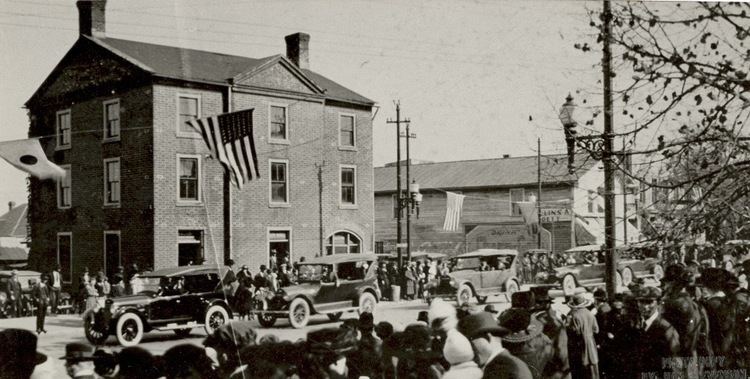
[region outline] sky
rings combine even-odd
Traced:
[[[458,0],[388,0],[378,1],[356,0],[257,0],[253,1],[153,0],[108,0],[106,16],[106,34],[110,37],[213,51],[256,58],[285,53],[284,35],[302,31],[310,34],[310,68],[371,99],[379,105],[373,121],[374,165],[379,166],[396,160],[395,126],[385,122],[395,118],[395,100],[400,102],[402,116],[411,119],[410,129],[418,137],[410,142],[412,160],[443,161],[492,158],[508,154],[512,156],[535,155],[537,138],[541,138],[542,154],[565,153],[562,128],[557,115],[567,93],[581,91],[596,92],[601,76],[596,54],[585,55],[572,47],[576,42],[592,40],[587,9],[598,9],[600,2],[537,0],[478,1]],[[23,105],[78,38],[78,15],[74,0],[0,0],[0,101],[0,141],[27,138],[28,118]],[[25,175],[0,159],[0,204],[27,202]]]

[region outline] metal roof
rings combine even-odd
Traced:
[[[579,246],[569,249],[565,251],[566,253],[579,252],[589,252],[602,251],[603,249],[601,245],[582,245],[584,246]]]
[[[226,266],[213,264],[211,265],[181,266],[162,269],[146,272],[140,275],[142,277],[171,277],[182,276],[201,275],[215,273],[222,276],[230,269]]]
[[[493,187],[504,187],[537,184],[537,156],[532,156],[456,161],[415,164],[410,165],[410,177],[420,184],[420,189],[447,189]],[[575,182],[578,178],[578,174],[568,174],[568,159],[566,155],[548,155],[541,157],[541,181],[546,184]],[[396,188],[396,165],[385,167],[378,167],[374,168],[375,182],[375,192],[394,192]],[[584,155],[577,155],[575,164],[581,174],[595,165],[598,162]]]
[[[348,262],[369,261],[373,261],[377,260],[377,256],[374,254],[334,254],[310,259],[304,262],[300,262],[300,264],[324,264],[329,265]]]
[[[483,257],[501,255],[512,255],[514,256],[518,254],[518,251],[513,249],[480,249],[475,251],[458,255],[456,258],[464,258]]]
[[[26,237],[27,227],[27,204],[22,204],[14,207],[0,217],[0,237],[15,237],[24,238]]]

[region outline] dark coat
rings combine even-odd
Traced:
[[[732,347],[734,343],[736,314],[732,300],[727,297],[712,297],[704,299],[702,303],[708,316],[709,324],[709,339],[713,354],[717,356],[728,357],[732,355]]]
[[[682,292],[668,296],[664,301],[663,306],[662,317],[670,323],[678,333],[680,338],[680,348],[682,357],[693,357],[698,356],[699,350],[703,356],[710,348],[708,336],[709,321],[706,312],[700,304],[692,299],[687,293]]]
[[[531,372],[534,379],[544,378],[543,373],[548,363],[551,359],[554,353],[551,340],[545,334],[541,333],[525,342],[511,342],[503,339],[503,346],[514,356],[522,360],[528,367]]]
[[[629,314],[623,309],[619,309],[613,308],[604,319],[603,331],[600,333],[602,337],[599,353],[601,374],[603,378],[620,378],[627,379],[639,377],[637,373],[636,369],[630,360],[621,359],[623,357],[632,356],[634,347],[642,343],[639,339],[639,331],[632,319],[636,315]]]
[[[664,359],[672,357],[680,357],[680,346],[679,335],[673,326],[660,315],[656,318],[648,329],[640,332],[640,341],[645,341],[637,345],[639,352],[637,361],[640,373],[646,373],[651,372],[655,373],[664,371],[673,372],[673,368],[663,368]]]
[[[408,268],[405,273],[406,283],[406,296],[413,296],[416,294],[417,276],[415,273],[413,268]]]
[[[33,287],[32,292],[32,296],[37,304],[44,305],[48,304],[50,298],[50,294],[51,290],[49,286],[46,285],[42,287],[42,286],[38,284]]]
[[[515,357],[505,350],[486,363],[483,369],[483,378],[488,379],[534,379],[527,365],[523,361],[516,357]]]
[[[7,294],[9,298],[19,299],[21,298],[22,290],[21,283],[17,281],[13,280],[8,280]]]

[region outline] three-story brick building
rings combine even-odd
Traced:
[[[78,277],[84,268],[109,274],[122,265],[159,268],[200,262],[223,262],[229,258],[254,268],[267,263],[275,250],[277,260],[331,253],[352,253],[372,250],[374,219],[371,115],[374,102],[309,69],[309,36],[301,32],[286,37],[287,54],[257,59],[106,37],[105,32],[105,0],[78,1],[80,37],[28,102],[31,137],[39,136],[49,159],[67,170],[67,179],[58,182],[33,180],[30,187],[31,265],[43,270],[59,262],[66,283]],[[200,135],[186,123],[189,119],[253,108],[254,135],[260,177],[239,190],[228,181],[220,163],[212,158]]]

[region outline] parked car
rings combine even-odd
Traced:
[[[208,335],[232,318],[232,312],[224,292],[223,280],[228,271],[228,267],[216,265],[201,265],[199,266],[184,266],[153,271],[142,274],[140,278],[143,290],[138,294],[118,297],[107,300],[104,306],[88,310],[84,313],[84,332],[90,342],[97,345],[102,343],[111,335],[115,335],[119,343],[124,346],[133,346],[138,344],[145,333],[154,330],[172,330],[179,336],[188,336],[193,328],[203,327]],[[184,278],[184,286],[181,290],[175,286],[179,278]]]
[[[299,264],[298,269],[297,283],[280,289],[269,298],[264,300],[262,308],[253,311],[262,326],[271,328],[279,317],[288,317],[290,324],[295,328],[301,328],[307,325],[311,315],[324,314],[332,321],[338,321],[345,311],[372,312],[380,298],[380,291],[377,286],[376,273],[377,256],[373,254],[340,254],[315,258]]]
[[[593,287],[604,284],[605,266],[604,247],[599,245],[584,245],[564,251],[565,261],[564,265],[553,268],[546,277],[541,278],[548,283],[555,283],[561,285],[564,295],[570,295],[574,293],[576,287]],[[629,286],[635,278],[652,278],[660,281],[664,273],[663,268],[658,258],[641,256],[635,248],[619,247],[620,257],[618,261],[616,281],[618,286]]]
[[[459,306],[469,302],[475,296],[479,303],[486,303],[488,296],[504,294],[509,297],[513,293],[519,290],[520,286],[517,276],[517,264],[518,251],[510,249],[479,249],[479,250],[459,255],[455,259],[452,271],[447,276],[441,277],[436,285],[432,286],[429,290],[430,301],[434,298],[456,298]]]
[[[35,271],[25,270],[15,270],[22,289],[22,306],[21,315],[26,316],[32,315],[34,310],[36,309],[31,296],[31,286],[29,282],[36,283],[41,279],[41,273]],[[10,316],[10,304],[7,296],[8,282],[12,275],[13,270],[2,270],[0,273],[0,314],[4,317]]]

